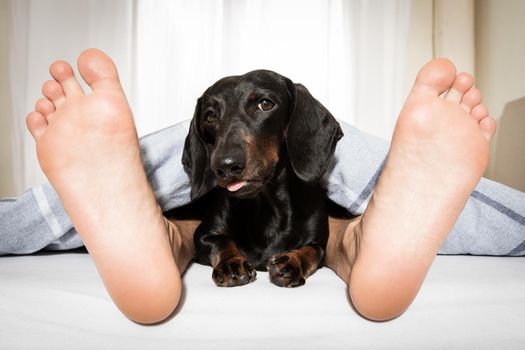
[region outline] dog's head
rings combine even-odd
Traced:
[[[293,83],[288,79],[274,72],[263,70],[256,70],[241,76],[234,76],[223,78],[207,89],[198,100],[185,144],[182,161],[191,179],[191,198],[195,199],[201,196],[217,185],[227,189],[231,195],[241,198],[251,197],[260,192],[272,177],[280,156],[280,151],[284,143],[293,170],[302,181],[309,183],[319,182],[326,171],[338,141],[343,135],[340,126],[330,112],[315,99],[303,85]]]

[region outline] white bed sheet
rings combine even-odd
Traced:
[[[106,292],[89,256],[83,252],[0,258],[0,349],[264,349],[268,348],[307,349],[525,349],[525,258],[508,258],[457,256],[438,256],[420,293],[410,309],[402,316],[392,321],[380,323],[367,321],[359,316],[349,305],[345,284],[329,269],[323,268],[310,278],[304,287],[293,289],[278,288],[269,282],[267,273],[259,273],[255,283],[240,288],[216,288],[211,279],[211,268],[194,264],[184,276],[184,297],[175,316],[162,324],[153,326],[142,326],[129,321],[117,310]]]

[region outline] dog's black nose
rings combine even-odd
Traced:
[[[221,179],[232,179],[238,177],[244,171],[245,165],[244,159],[241,157],[226,156],[218,159],[216,168],[214,170],[215,174]]]

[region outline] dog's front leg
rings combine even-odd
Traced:
[[[246,260],[244,256],[240,252],[235,243],[228,235],[218,234],[209,234],[201,237],[200,242],[207,247],[209,252],[209,262],[213,268],[213,272],[212,277],[217,286],[222,287],[231,287],[244,285],[252,282],[256,280],[256,271]]]
[[[307,278],[317,270],[325,254],[324,250],[319,244],[309,244],[294,250],[274,256],[270,261],[268,267],[271,282],[282,287],[296,287],[304,285]]]

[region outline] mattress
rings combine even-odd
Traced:
[[[193,264],[183,276],[183,298],[173,317],[158,325],[144,326],[129,321],[115,307],[105,289],[88,254],[82,251],[66,253],[0,257],[0,349],[277,349],[525,349],[525,258],[457,256],[438,256],[418,296],[408,311],[396,319],[386,322],[372,322],[362,318],[350,307],[345,284],[330,270],[324,267],[311,277],[303,287],[292,289],[279,288],[271,284],[267,273],[259,272],[257,281],[246,286],[234,288],[218,288],[212,283],[210,267]]]

